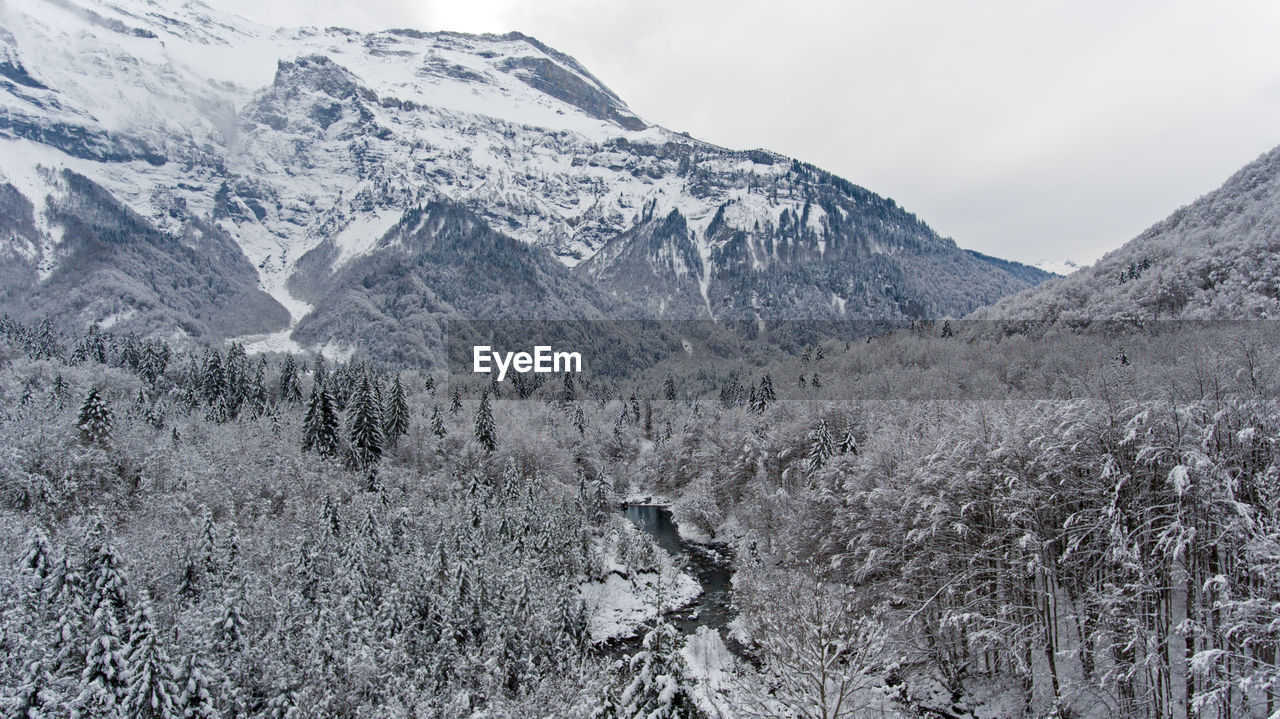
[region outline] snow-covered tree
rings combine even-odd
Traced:
[[[384,419],[384,433],[389,446],[394,447],[400,438],[408,433],[409,419],[409,412],[406,397],[398,373],[393,380],[383,413]]]
[[[322,457],[335,456],[338,452],[338,443],[339,421],[332,398],[328,390],[319,383],[314,383],[303,424],[303,438],[302,447],[304,451],[315,451]]]
[[[92,388],[86,397],[80,408],[77,423],[81,438],[88,444],[105,444],[110,438],[113,422],[113,417],[109,407],[97,388]]]
[[[665,622],[660,621],[647,630],[642,641],[642,648],[630,657],[628,669],[629,680],[618,696],[616,702],[619,717],[643,717],[647,719],[695,719],[703,715],[689,691],[686,682],[687,666],[679,653],[678,634],[674,627]]]
[[[357,466],[367,469],[376,464],[382,456],[384,441],[382,426],[381,408],[376,401],[370,379],[367,372],[360,380],[348,406],[348,416],[347,420],[351,449]]]
[[[151,615],[151,603],[149,595],[145,591],[140,594],[135,612],[129,623],[128,674],[128,687],[124,703],[125,715],[132,718],[145,719],[175,719],[179,716],[176,707],[178,696],[172,677],[173,668],[155,627]]]
[[[477,442],[488,452],[492,452],[496,449],[497,437],[497,431],[488,394],[484,393],[480,401],[475,418],[474,435]]]

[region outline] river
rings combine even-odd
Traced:
[[[675,558],[677,564],[691,574],[699,582],[703,591],[691,606],[668,613],[667,618],[682,634],[691,634],[703,626],[719,631],[723,637],[727,632],[721,631],[736,615],[731,579],[733,572],[731,557],[728,547],[722,544],[705,544],[688,541],[681,537],[667,507],[652,505],[626,505],[624,509],[625,516],[654,539],[656,544]],[[733,648],[735,644],[726,638],[726,642]]]

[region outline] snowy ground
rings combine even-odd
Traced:
[[[580,589],[588,614],[589,632],[594,643],[634,636],[643,624],[657,616],[689,605],[701,594],[702,589],[695,578],[675,566],[673,558],[655,546],[653,555],[658,571],[633,571],[622,562],[617,540],[650,542],[649,538],[628,522],[619,518],[619,535],[611,541],[602,540],[600,549],[604,560],[605,580],[584,582]]]

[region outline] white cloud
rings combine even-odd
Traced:
[[[1086,261],[1119,244],[1179,206],[1212,189],[1240,166],[1280,141],[1280,5],[1269,1],[1211,3],[989,0],[964,4],[945,0],[776,3],[759,0],[649,0],[643,3],[591,0],[418,2],[383,0],[376,5],[320,0],[270,3],[224,0],[225,8],[271,24],[344,25],[365,29],[401,26],[474,32],[520,30],[578,58],[646,119],[731,147],[766,147],[818,164],[870,189],[891,196],[964,246],[1020,260],[1067,257]]]

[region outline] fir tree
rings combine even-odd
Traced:
[[[109,607],[113,613],[116,627],[124,628],[128,618],[128,605],[127,584],[118,554],[112,544],[101,536],[104,531],[100,524],[93,531],[97,536],[91,557],[89,606],[96,609],[103,606]]]
[[[255,367],[253,380],[247,399],[251,416],[260,418],[267,410],[270,400],[265,376],[266,370],[266,362],[265,358],[260,357]]]
[[[52,672],[52,663],[47,655],[39,654],[25,663],[18,684],[13,692],[8,698],[8,707],[4,716],[16,719],[53,719],[61,714],[58,710],[62,701],[58,681]]]
[[[283,361],[279,382],[280,398],[282,402],[297,403],[302,400],[297,364],[293,356],[288,353]]]
[[[70,389],[68,384],[60,373],[55,378],[50,394],[50,402],[60,409],[64,406],[66,399],[70,397]]]
[[[836,447],[825,418],[820,420],[814,429],[810,432],[808,437],[809,445],[807,453],[808,468],[811,472],[821,468],[829,458],[836,454]]]
[[[663,390],[664,398],[668,401],[674,401],[677,397],[674,376],[668,371],[664,380]]]
[[[486,392],[482,397],[475,418],[474,436],[478,443],[488,452],[493,452],[496,448],[497,439],[496,426],[492,412],[489,396]]]
[[[204,401],[211,406],[218,404],[220,400],[224,400],[227,394],[227,378],[220,354],[216,350],[210,349],[207,353],[201,376],[201,380]]]
[[[180,692],[178,707],[182,719],[221,719],[210,690],[210,683],[207,670],[198,656],[192,654],[187,657],[184,663],[179,686]]]
[[[134,398],[131,409],[134,416],[143,416],[150,405],[143,386],[139,386],[138,391]]]
[[[765,374],[761,379],[760,388],[760,394],[759,399],[762,410],[772,403],[776,401],[776,395],[774,389],[772,378],[769,374]]]
[[[225,368],[227,379],[227,385],[226,404],[231,417],[238,416],[242,406],[250,397],[252,390],[248,358],[242,344],[233,342],[228,350]]]
[[[462,404],[459,388],[455,386],[451,392],[450,403],[450,414],[455,415],[462,410]]]
[[[430,428],[432,433],[438,438],[444,438],[446,435],[446,429],[443,422],[441,414],[438,407],[433,406],[431,411],[430,422]]]
[[[26,545],[22,560],[22,566],[32,574],[34,581],[32,589],[34,594],[43,595],[51,580],[56,569],[56,564],[47,534],[38,524],[29,531],[26,541]]]
[[[144,591],[139,598],[137,609],[130,621],[128,663],[128,690],[124,704],[127,716],[142,719],[172,719],[176,717],[177,689],[170,675],[172,668],[163,646],[159,641],[151,616],[150,598]]]
[[[348,409],[349,438],[356,465],[361,468],[370,468],[380,460],[383,448],[382,423],[380,408],[374,398],[372,384],[367,374],[361,380],[352,396]]]
[[[394,378],[386,403],[384,413],[384,432],[389,446],[394,448],[400,438],[408,433],[409,413],[404,391],[398,373]]]
[[[684,683],[685,668],[683,659],[678,651],[677,633],[674,627],[660,619],[658,624],[646,633],[640,650],[631,657],[629,664],[631,679],[618,698],[617,705],[621,708],[620,717],[643,717],[647,719],[695,719],[704,716]]]
[[[839,448],[840,454],[858,454],[857,444],[852,425],[846,425],[841,437]]]
[[[241,610],[243,591],[240,587],[231,587],[225,592],[212,626],[212,634],[213,646],[220,652],[227,654],[237,653],[244,648],[244,635],[246,623]]]
[[[121,630],[113,607],[104,598],[94,610],[91,628],[91,639],[86,655],[80,683],[81,689],[73,704],[72,717],[121,717],[128,689],[128,668],[125,656],[125,646],[121,637]]]
[[[315,451],[322,457],[332,457],[338,453],[338,442],[339,420],[328,391],[317,382],[313,387],[303,425],[304,436],[302,446],[304,451]]]
[[[90,390],[80,409],[77,424],[81,437],[86,443],[93,444],[105,445],[109,439],[113,421],[111,412],[105,401],[101,396],[96,388]]]

